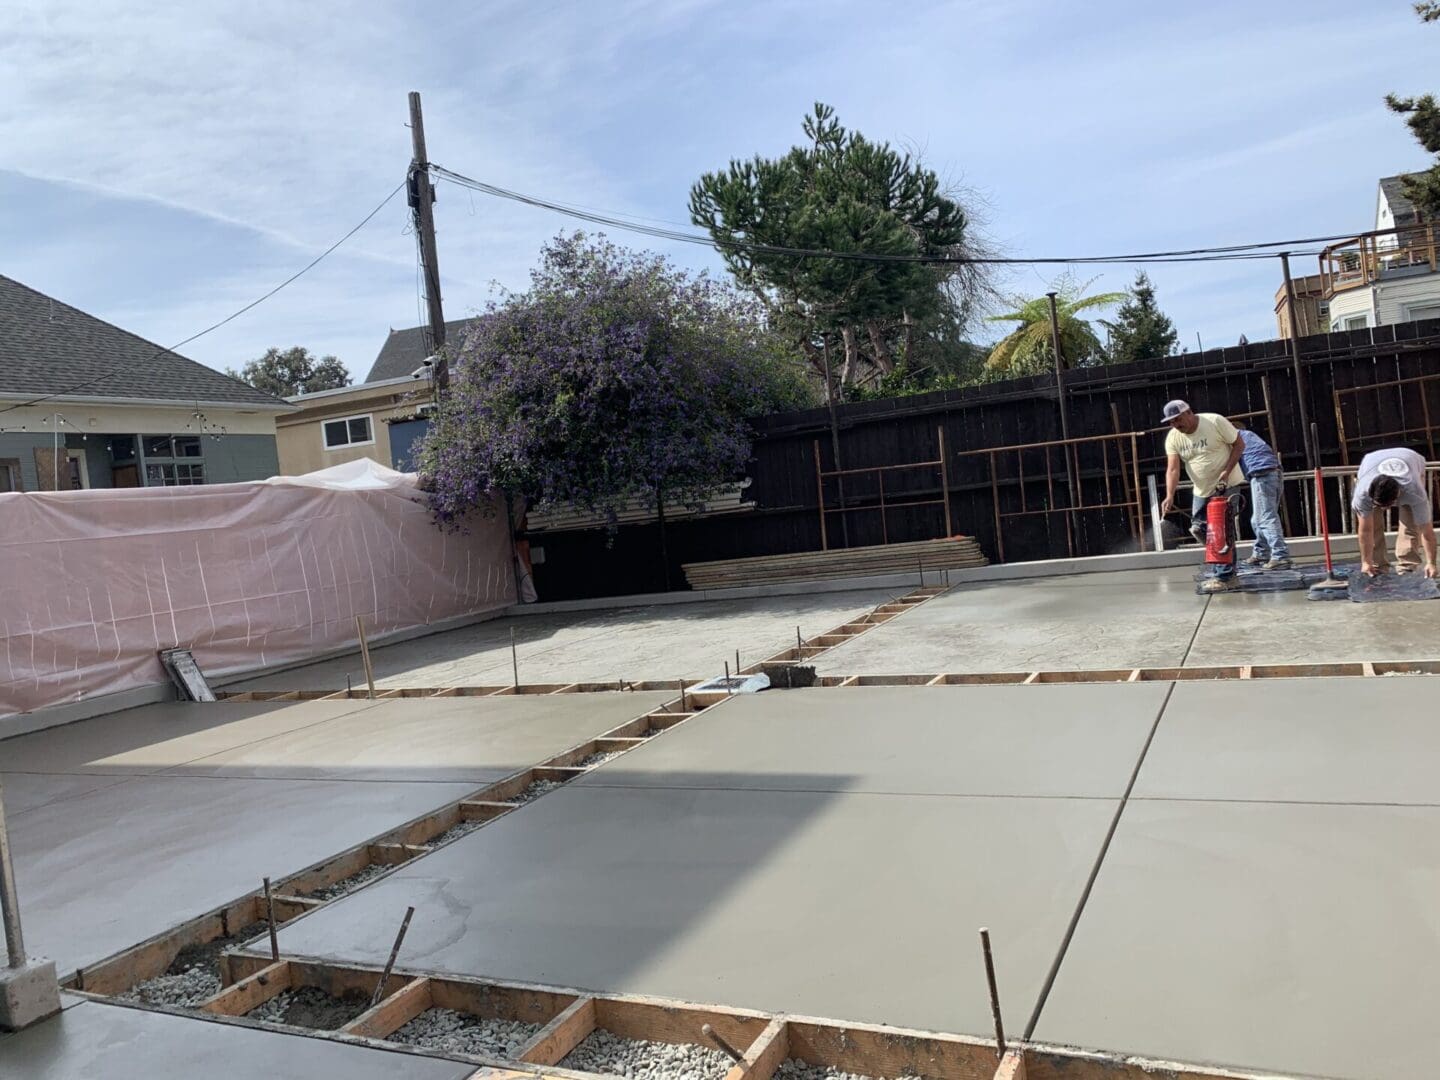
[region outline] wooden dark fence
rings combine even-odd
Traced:
[[[952,530],[976,537],[989,557],[998,559],[997,520],[1002,517],[1004,561],[1120,552],[1136,548],[1134,512],[1117,493],[1129,477],[1164,474],[1162,406],[1180,397],[1199,410],[1244,417],[1280,451],[1287,470],[1306,467],[1305,437],[1288,341],[1274,340],[1155,360],[1066,372],[1064,386],[1072,439],[1137,432],[1138,462],[1127,448],[1119,458],[1112,448],[1130,440],[1098,440],[1072,457],[1038,448],[995,456],[1006,463],[991,470],[992,455],[972,452],[1060,440],[1059,408],[1054,376],[1040,376],[968,389],[838,406],[840,466],[848,471],[934,460],[939,452],[937,430],[944,432]],[[1440,348],[1440,319],[1309,337],[1300,341],[1306,415],[1317,425],[1321,465],[1338,465],[1382,444],[1404,444],[1427,454],[1440,425],[1440,377]],[[826,472],[836,468],[828,410],[821,408],[761,418],[749,472],[755,511],[666,524],[670,585],[684,589],[682,562],[821,549],[815,448]],[[666,587],[657,525],[624,526],[612,537],[603,530],[532,534],[531,542],[545,550],[535,578],[543,600],[661,591]],[[884,478],[886,500],[932,504],[889,509],[884,516],[889,542],[935,538],[945,533],[937,469],[888,472]],[[830,547],[882,543],[880,514],[845,514],[848,535],[839,537],[831,521]],[[879,504],[878,474],[845,477],[846,506]],[[832,477],[823,492],[827,507],[841,496]],[[1079,489],[1073,500],[1067,491],[1072,476]]]

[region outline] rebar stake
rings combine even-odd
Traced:
[[[378,1004],[382,997],[384,988],[390,977],[403,941],[415,909],[412,905],[408,907],[382,974],[369,1002],[371,1008]]]
[[[725,684],[727,696],[733,692],[731,686],[731,677],[728,659],[725,663]]]
[[[726,1040],[707,1023],[702,1025],[701,1031],[704,1036],[735,1062],[742,1066],[742,1071],[746,1071],[744,1067],[744,1055]]]
[[[1006,1043],[1002,1019],[988,927],[979,930],[981,940],[989,994],[997,1045],[997,1056],[1003,1057],[1006,1050]]]
[[[263,880],[263,890],[266,903],[267,918],[271,952],[272,962],[279,961],[279,953],[273,899],[270,879],[266,876]]]
[[[515,627],[513,625],[510,629],[512,660],[512,668],[513,684],[518,690],[518,662]]]

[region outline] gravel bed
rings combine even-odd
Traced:
[[[648,1080],[723,1080],[733,1063],[729,1057],[718,1050],[701,1046],[625,1039],[603,1030],[595,1030],[559,1063],[561,1067],[610,1075]]]
[[[794,1059],[787,1059],[772,1075],[772,1080],[882,1080],[884,1079],[846,1072],[836,1067],[813,1065]],[[893,1078],[893,1080],[922,1080],[911,1073]]]
[[[354,891],[388,871],[391,867],[377,862],[366,866],[355,874],[322,888],[303,894],[307,897],[326,901],[335,899]]]
[[[563,782],[550,780],[537,780],[524,789],[508,801],[518,804],[525,804],[561,786]]]
[[[443,1051],[509,1058],[541,1029],[542,1025],[501,1019],[486,1019],[449,1009],[431,1008],[386,1037],[388,1041]]]
[[[481,827],[485,823],[480,821],[463,820],[425,843],[432,845],[439,845],[461,837]]]
[[[227,949],[240,944],[265,932],[267,924],[255,923],[243,928],[235,934],[188,946],[180,951],[165,973],[139,983],[119,996],[118,1000],[147,1004],[187,1008],[195,1007],[222,989],[218,958]]]
[[[578,767],[592,767],[601,765],[621,755],[624,751],[611,751],[609,752],[599,752],[593,753],[577,763]]]
[[[302,987],[297,990],[285,990],[247,1014],[251,1019],[271,1021],[316,1030],[335,1030],[357,1017],[368,1008],[368,999],[359,993],[339,999],[316,987]]]

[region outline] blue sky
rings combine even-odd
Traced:
[[[915,149],[942,175],[982,196],[986,233],[1010,255],[1104,254],[1332,234],[1372,227],[1376,178],[1428,163],[1400,120],[1384,110],[1383,93],[1440,90],[1440,26],[1422,26],[1405,0],[1177,4],[1003,0],[882,4],[844,0],[623,0],[457,3],[256,2],[219,6],[132,0],[8,0],[0,19],[0,272],[166,345],[191,334],[273,287],[354,225],[402,178],[409,155],[405,92],[423,92],[431,159],[458,171],[555,200],[683,223],[689,184],[732,158],[784,152],[799,136],[799,120],[817,98],[833,104],[848,127]],[[418,323],[415,254],[400,196],[335,256],[259,308],[182,351],[215,367],[238,366],[273,344],[335,353],[362,379],[389,330]],[[493,282],[522,287],[540,244],[570,223],[546,213],[441,186],[437,215],[447,316],[482,307]],[[1273,264],[1152,267],[1161,302],[1191,347],[1273,337]],[[692,267],[719,267],[711,251],[615,235],[617,241],[658,248]],[[1008,291],[1042,293],[1052,269],[1014,271]],[[1133,271],[1107,267],[1094,289],[1125,288]]]

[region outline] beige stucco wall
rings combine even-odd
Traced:
[[[280,468],[283,475],[297,475],[367,457],[386,466],[391,466],[391,450],[387,418],[413,414],[425,398],[422,382],[373,386],[359,385],[346,393],[291,399],[301,410],[283,417],[277,425],[276,434]],[[323,425],[327,420],[369,415],[374,443],[330,450],[324,447]]]

